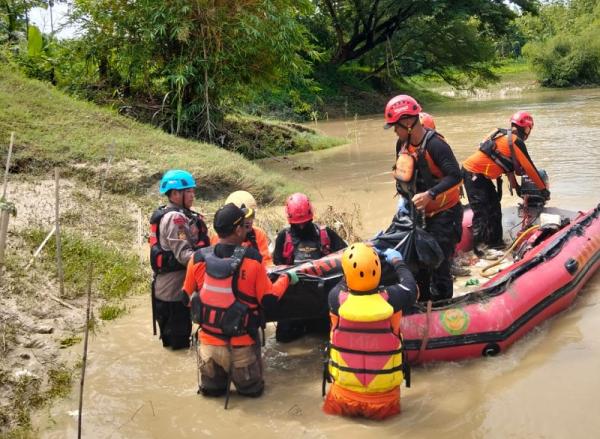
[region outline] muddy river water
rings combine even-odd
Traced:
[[[100,330],[90,342],[84,401],[83,438],[302,437],[374,437],[379,436],[429,438],[596,438],[600,429],[600,376],[600,275],[594,276],[583,289],[572,307],[527,335],[499,357],[418,367],[414,370],[412,388],[402,388],[402,415],[382,423],[333,417],[321,413],[321,352],[325,340],[311,336],[287,345],[276,344],[270,327],[265,354],[267,390],[261,399],[242,399],[233,394],[228,411],[223,410],[223,399],[207,399],[196,395],[195,355],[191,352],[174,353],[162,349],[151,333],[149,300],[145,297],[132,299],[130,313]],[[507,126],[510,115],[518,109],[530,110],[536,123],[527,147],[537,166],[549,172],[552,197],[550,205],[584,211],[600,203],[600,89],[585,90],[524,92],[512,98],[447,104],[424,109],[435,116],[439,131],[445,135],[460,162],[470,154],[483,136],[493,128]],[[349,210],[356,204],[360,209],[364,237],[386,226],[394,210],[393,187],[389,171],[393,160],[394,132],[383,130],[381,116],[355,120],[318,123],[318,128],[327,134],[349,138],[349,144],[324,151],[264,162],[263,166],[292,176],[308,187],[318,210],[328,205]],[[43,438],[77,437],[77,382],[70,397],[38,416],[37,426]],[[518,201],[505,193],[504,206]]]

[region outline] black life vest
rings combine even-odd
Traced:
[[[250,245],[257,250],[259,250],[259,249],[256,237],[256,233],[253,227],[251,230],[247,232],[246,239],[246,241],[249,241]]]
[[[521,176],[523,172],[515,156],[512,131],[511,129],[504,129],[498,128],[495,132],[490,135],[487,139],[480,143],[479,150],[485,154],[497,165],[502,169],[505,174],[508,174],[516,171]],[[510,153],[510,157],[507,157],[501,154],[498,150],[497,141],[503,137],[506,137],[506,141],[508,142]]]
[[[285,232],[285,240],[282,255],[286,264],[290,265],[296,263],[318,259],[331,253],[331,241],[327,232],[326,227],[313,224],[318,237],[318,241],[304,239],[303,241],[298,237],[292,235],[290,228],[287,228]]]
[[[176,207],[168,207],[166,205],[160,207],[152,213],[150,220],[150,230],[149,243],[151,248],[150,253],[150,261],[152,269],[155,274],[160,274],[183,270],[187,269],[184,265],[180,264],[172,251],[162,249],[160,242],[160,223],[163,217],[169,212],[176,211],[185,215],[190,221],[190,227],[195,227],[198,231],[198,240],[194,245],[194,249],[210,246],[210,241],[208,234],[208,229],[200,214],[188,209]]]

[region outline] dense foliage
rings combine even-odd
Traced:
[[[600,84],[600,0],[573,0],[571,1],[555,1],[543,5],[538,16],[525,15],[518,20],[520,30],[528,42],[524,48],[524,53],[537,71],[540,81],[545,85],[559,87],[577,85]]]
[[[73,94],[118,107],[121,112],[185,137],[200,138],[223,145],[227,135],[224,116],[231,113],[278,114],[286,118],[317,118],[322,101],[337,102],[353,115],[352,100],[359,100],[363,112],[381,107],[381,96],[369,102],[368,93],[387,94],[408,88],[405,79],[415,75],[438,78],[458,88],[472,88],[494,80],[492,68],[503,57],[519,57],[522,49],[538,71],[544,84],[559,86],[599,82],[600,55],[599,28],[600,0],[583,0],[540,2],[533,0],[498,1],[492,0],[358,0],[354,1],[316,0],[243,0],[232,2],[213,0],[73,0],[72,22],[80,29],[77,39],[59,41],[27,24],[27,12],[31,7],[50,4],[51,0],[0,0],[0,43],[4,57],[14,59],[31,76],[47,80]]]
[[[304,27],[299,24],[297,17],[308,12],[309,4],[302,1],[278,0],[248,0],[232,2],[222,2],[210,0],[176,0],[167,2],[152,0],[132,2],[125,0],[77,0],[75,19],[85,32],[78,49],[81,56],[97,68],[94,79],[127,95],[144,93],[158,123],[172,133],[215,140],[215,130],[220,124],[224,113],[239,106],[238,99],[243,101],[249,90],[255,90],[303,76],[308,72],[308,60],[314,56]]]

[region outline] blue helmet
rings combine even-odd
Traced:
[[[170,190],[180,190],[188,188],[195,188],[196,184],[195,180],[192,175],[188,172],[183,170],[168,170],[163,176],[160,182],[159,190],[160,194],[164,194]]]

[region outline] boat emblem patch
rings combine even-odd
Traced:
[[[464,333],[467,329],[469,325],[470,317],[468,313],[461,308],[452,308],[441,313],[440,318],[442,325],[449,334],[454,335],[460,335]]]

